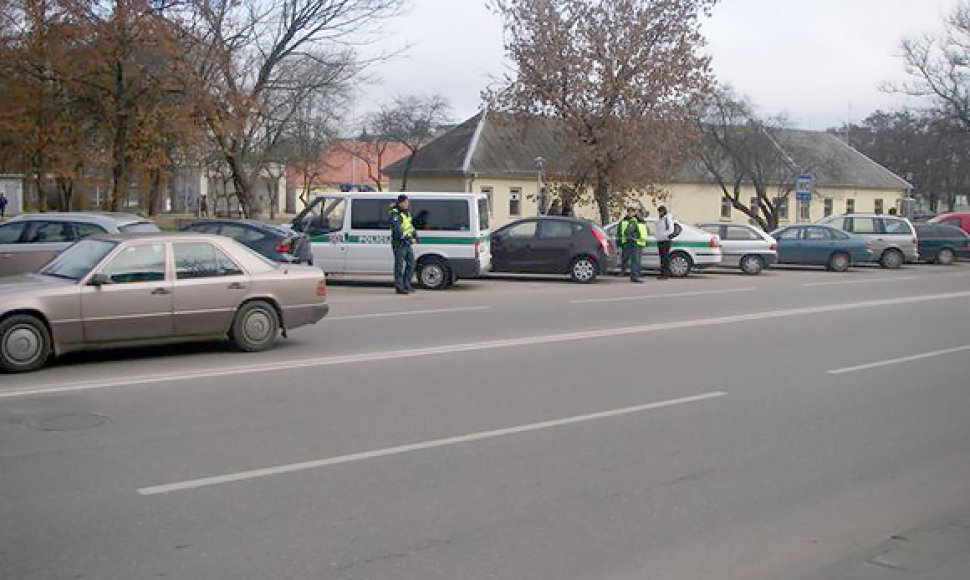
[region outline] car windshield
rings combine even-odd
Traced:
[[[129,234],[142,233],[156,233],[160,231],[156,224],[149,222],[137,222],[119,226],[119,232]]]
[[[38,272],[44,275],[74,280],[79,280],[89,273],[118,243],[101,240],[82,240],[69,247],[53,259]]]

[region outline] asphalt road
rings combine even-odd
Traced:
[[[397,297],[387,285],[342,285],[331,288],[332,316],[313,327],[295,331],[272,352],[241,355],[221,343],[76,355],[34,375],[0,376],[0,577],[7,579],[245,579],[772,580],[801,578],[878,544],[897,531],[970,505],[970,264],[951,267],[915,266],[892,272],[869,267],[844,274],[786,268],[752,278],[724,272],[639,285],[612,278],[590,286],[540,279],[462,281],[454,290]]]

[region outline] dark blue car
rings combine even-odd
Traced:
[[[771,233],[777,242],[778,264],[817,265],[825,266],[829,270],[841,272],[845,271],[853,264],[872,260],[873,253],[871,243],[861,236],[850,234],[835,228],[819,224],[795,225],[780,228]]]
[[[932,224],[915,224],[918,241],[920,257],[924,260],[943,265],[948,265],[959,259],[970,259],[970,234],[957,227],[930,223]]]

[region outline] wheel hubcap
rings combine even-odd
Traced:
[[[422,274],[422,282],[427,286],[435,287],[441,284],[444,278],[444,273],[438,266],[430,266],[423,269]]]
[[[251,312],[247,317],[244,324],[244,331],[248,340],[252,342],[262,342],[271,337],[273,326],[272,315],[265,311],[260,310]]]
[[[10,359],[18,363],[29,363],[38,357],[42,350],[42,340],[35,330],[29,327],[23,326],[19,326],[13,328],[7,335],[4,340],[3,346],[4,354]]]
[[[759,270],[760,264],[756,258],[749,257],[744,260],[743,269],[747,272],[755,272]]]
[[[685,259],[681,257],[677,257],[672,259],[670,263],[670,268],[672,274],[679,277],[686,275],[689,269],[689,263]]]
[[[952,252],[948,251],[949,250],[945,250],[940,253],[939,257],[939,261],[944,264],[948,264],[952,263],[954,257]]]
[[[580,260],[574,266],[574,272],[577,279],[583,280],[587,280],[591,278],[594,272],[594,267],[592,263],[586,260]]]

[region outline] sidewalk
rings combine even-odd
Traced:
[[[893,537],[876,547],[857,556],[824,569],[819,573],[807,576],[802,580],[970,580],[970,510],[956,512]]]

